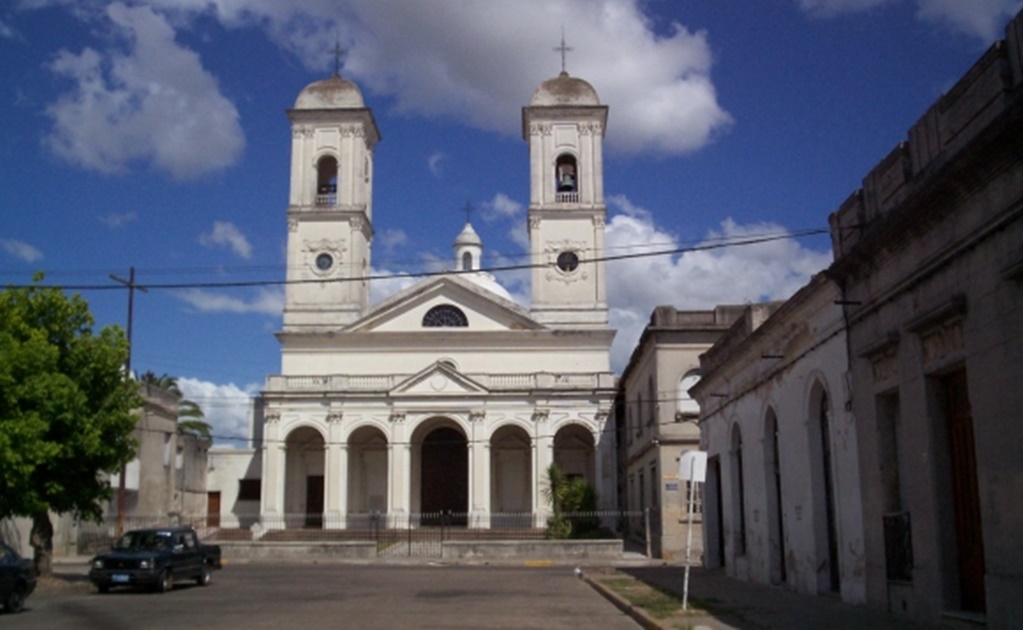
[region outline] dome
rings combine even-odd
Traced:
[[[501,285],[496,280],[492,274],[482,271],[476,271],[478,272],[465,274],[461,276],[493,294],[505,300],[514,302],[514,300],[509,292]]]
[[[335,74],[331,78],[315,82],[305,87],[300,93],[295,103],[294,109],[361,109],[365,107],[364,101],[360,90],[355,84]]]
[[[475,231],[470,223],[466,223],[465,227],[459,235],[455,238],[454,247],[456,248],[470,245],[480,247],[482,246],[482,240]]]
[[[567,72],[562,71],[559,76],[545,81],[535,91],[531,101],[531,106],[599,106],[600,102],[595,90],[587,81],[569,76]]]

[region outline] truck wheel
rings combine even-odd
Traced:
[[[165,593],[173,589],[174,580],[170,569],[166,569],[161,575],[157,587],[157,591],[161,593]]]
[[[101,594],[105,594],[109,593],[110,587],[109,585],[103,584],[98,584],[97,587],[99,593]]]
[[[210,584],[212,576],[211,570],[209,565],[204,562],[200,574],[197,578],[196,581],[199,586],[207,586]]]
[[[22,584],[17,584],[9,594],[4,604],[4,606],[9,613],[17,613],[21,612],[24,606],[26,587]]]

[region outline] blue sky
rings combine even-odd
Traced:
[[[1018,0],[538,0],[502,1],[252,0],[12,0],[0,5],[0,284],[24,284],[42,270],[48,284],[115,287],[110,274],[126,277],[131,266],[148,291],[135,297],[133,368],[179,376],[186,393],[204,407],[219,436],[245,435],[248,396],[279,369],[278,331],[283,292],[279,286],[162,288],[158,285],[283,280],[290,136],[286,110],[304,86],[331,74],[335,40],[349,49],[341,74],[359,84],[384,136],[375,155],[373,297],[378,300],[410,281],[393,275],[447,267],[469,201],[489,266],[523,262],[528,169],[520,112],[539,83],[562,69],[556,46],[565,27],[568,71],[591,82],[610,109],[605,165],[609,255],[825,228],[827,218],[935,100],[973,64],[1023,4]],[[787,297],[830,262],[830,240],[824,235],[608,264],[610,316],[619,331],[612,357],[620,371],[654,305],[669,304],[685,310]],[[126,322],[127,296],[123,290],[83,290],[100,325]],[[498,278],[525,303],[529,278],[512,272]]]

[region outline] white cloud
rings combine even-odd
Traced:
[[[43,258],[43,254],[40,250],[29,244],[20,241],[9,239],[0,239],[0,248],[7,254],[26,262],[34,262]]]
[[[915,0],[918,18],[938,23],[952,30],[982,40],[985,44],[1001,37],[1003,27],[1013,16],[1023,8],[1023,0]],[[883,4],[890,4],[897,0],[797,0],[798,5],[808,13],[822,17],[832,17],[840,14],[861,11]]]
[[[245,144],[236,107],[220,93],[216,80],[204,69],[196,53],[177,44],[169,21],[148,7],[130,7],[115,2],[106,8],[103,17],[125,45],[122,49],[112,48],[102,52],[87,47],[77,54],[62,49],[48,67],[54,74],[72,80],[73,88],[45,110],[54,123],[45,143],[59,157],[88,169],[106,173],[121,173],[134,161],[147,161],[156,169],[170,173],[174,178],[190,178],[227,167],[237,161]]]
[[[232,222],[216,221],[209,232],[200,234],[198,238],[199,243],[205,247],[211,247],[225,246],[232,250],[237,256],[247,260],[251,258],[252,246],[238,228]]]
[[[437,151],[428,156],[427,160],[428,168],[433,175],[438,178],[442,177],[443,171],[441,163],[448,157],[443,152]]]
[[[967,35],[979,38],[985,42],[990,42],[1002,37],[1005,24],[1018,12],[1023,8],[1023,3],[1019,0],[972,0],[968,2],[963,0],[917,0],[919,18],[941,23]]]
[[[407,234],[402,229],[387,228],[377,233],[374,237],[374,244],[378,244],[382,247],[383,251],[389,254],[393,252],[399,246],[405,244],[408,240]]]
[[[4,21],[0,20],[0,38],[5,39],[16,39],[17,35],[13,28]]]
[[[224,313],[247,314],[251,313],[280,316],[283,312],[284,300],[283,290],[260,288],[254,296],[248,300],[230,295],[199,289],[189,289],[175,292],[174,295],[191,306],[197,311],[205,313]]]
[[[679,154],[699,149],[730,124],[730,117],[719,104],[710,75],[712,56],[707,34],[672,22],[663,33],[655,33],[643,0],[549,0],[533,2],[466,3],[459,0],[396,3],[373,0],[293,0],[285,3],[266,0],[150,0],[149,5],[169,13],[214,16],[228,27],[262,27],[277,44],[298,55],[308,67],[327,72],[331,61],[324,53],[334,45],[337,35],[349,49],[343,73],[371,92],[392,97],[398,111],[425,116],[445,116],[482,129],[518,136],[521,132],[518,111],[542,81],[557,75],[561,63],[553,49],[566,23],[568,44],[574,49],[566,62],[570,74],[592,81],[600,97],[614,112],[607,134],[608,149],[629,153]]]
[[[251,438],[251,421],[252,397],[259,392],[260,386],[256,384],[249,384],[239,388],[235,383],[219,384],[186,377],[177,378],[177,383],[185,398],[197,403],[205,414],[203,419],[211,425],[215,441],[221,444],[241,447],[250,446],[245,442],[224,440],[227,437]]]
[[[371,305],[376,305],[393,295],[415,284],[420,278],[401,275],[395,275],[388,271],[384,270],[372,270],[372,277],[369,283],[370,299]]]
[[[809,13],[823,17],[830,17],[838,14],[857,11],[861,11],[885,3],[891,2],[891,0],[797,0],[800,7]]]
[[[686,252],[681,254],[631,258],[609,261],[607,267],[610,324],[619,330],[612,349],[612,365],[619,371],[624,367],[654,307],[665,303],[684,310],[710,309],[719,304],[739,304],[787,298],[806,283],[812,275],[826,267],[831,261],[831,252],[809,250],[791,237],[765,243]],[[658,228],[648,211],[633,206],[623,197],[608,198],[614,206],[629,210],[611,217],[606,229],[607,255],[673,250],[682,247],[677,237]],[[783,235],[789,232],[781,226],[769,223],[740,225],[729,219],[722,223],[719,231],[712,231],[702,240],[702,245],[771,234]]]
[[[133,211],[122,213],[109,213],[98,217],[99,221],[111,229],[116,229],[127,223],[134,222],[137,218],[137,214]]]
[[[483,202],[480,207],[482,216],[485,221],[490,222],[500,219],[519,219],[523,216],[524,205],[512,199],[504,193],[497,192],[492,200]]]
[[[527,251],[529,247],[529,238],[524,215],[525,206],[521,203],[500,192],[495,194],[492,200],[483,202],[480,207],[480,214],[483,220],[488,223],[499,221],[508,221],[510,225],[507,235],[512,241]]]

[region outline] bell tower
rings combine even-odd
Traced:
[[[292,144],[290,191],[288,212],[287,277],[283,323],[284,332],[321,331],[333,330],[358,319],[368,309],[369,293],[370,246],[373,234],[372,213],[373,150],[380,137],[372,112],[365,106],[359,87],[335,73],[331,78],[313,83],[304,88],[287,114],[291,122]]]
[[[609,109],[600,103],[596,92],[588,82],[570,76],[563,70],[559,76],[543,82],[535,92],[529,106],[522,108],[522,133],[529,146],[530,172],[530,202],[528,215],[532,270],[532,317],[554,328],[604,328],[608,322],[605,288],[604,235],[606,212],[603,187],[602,143]]]

